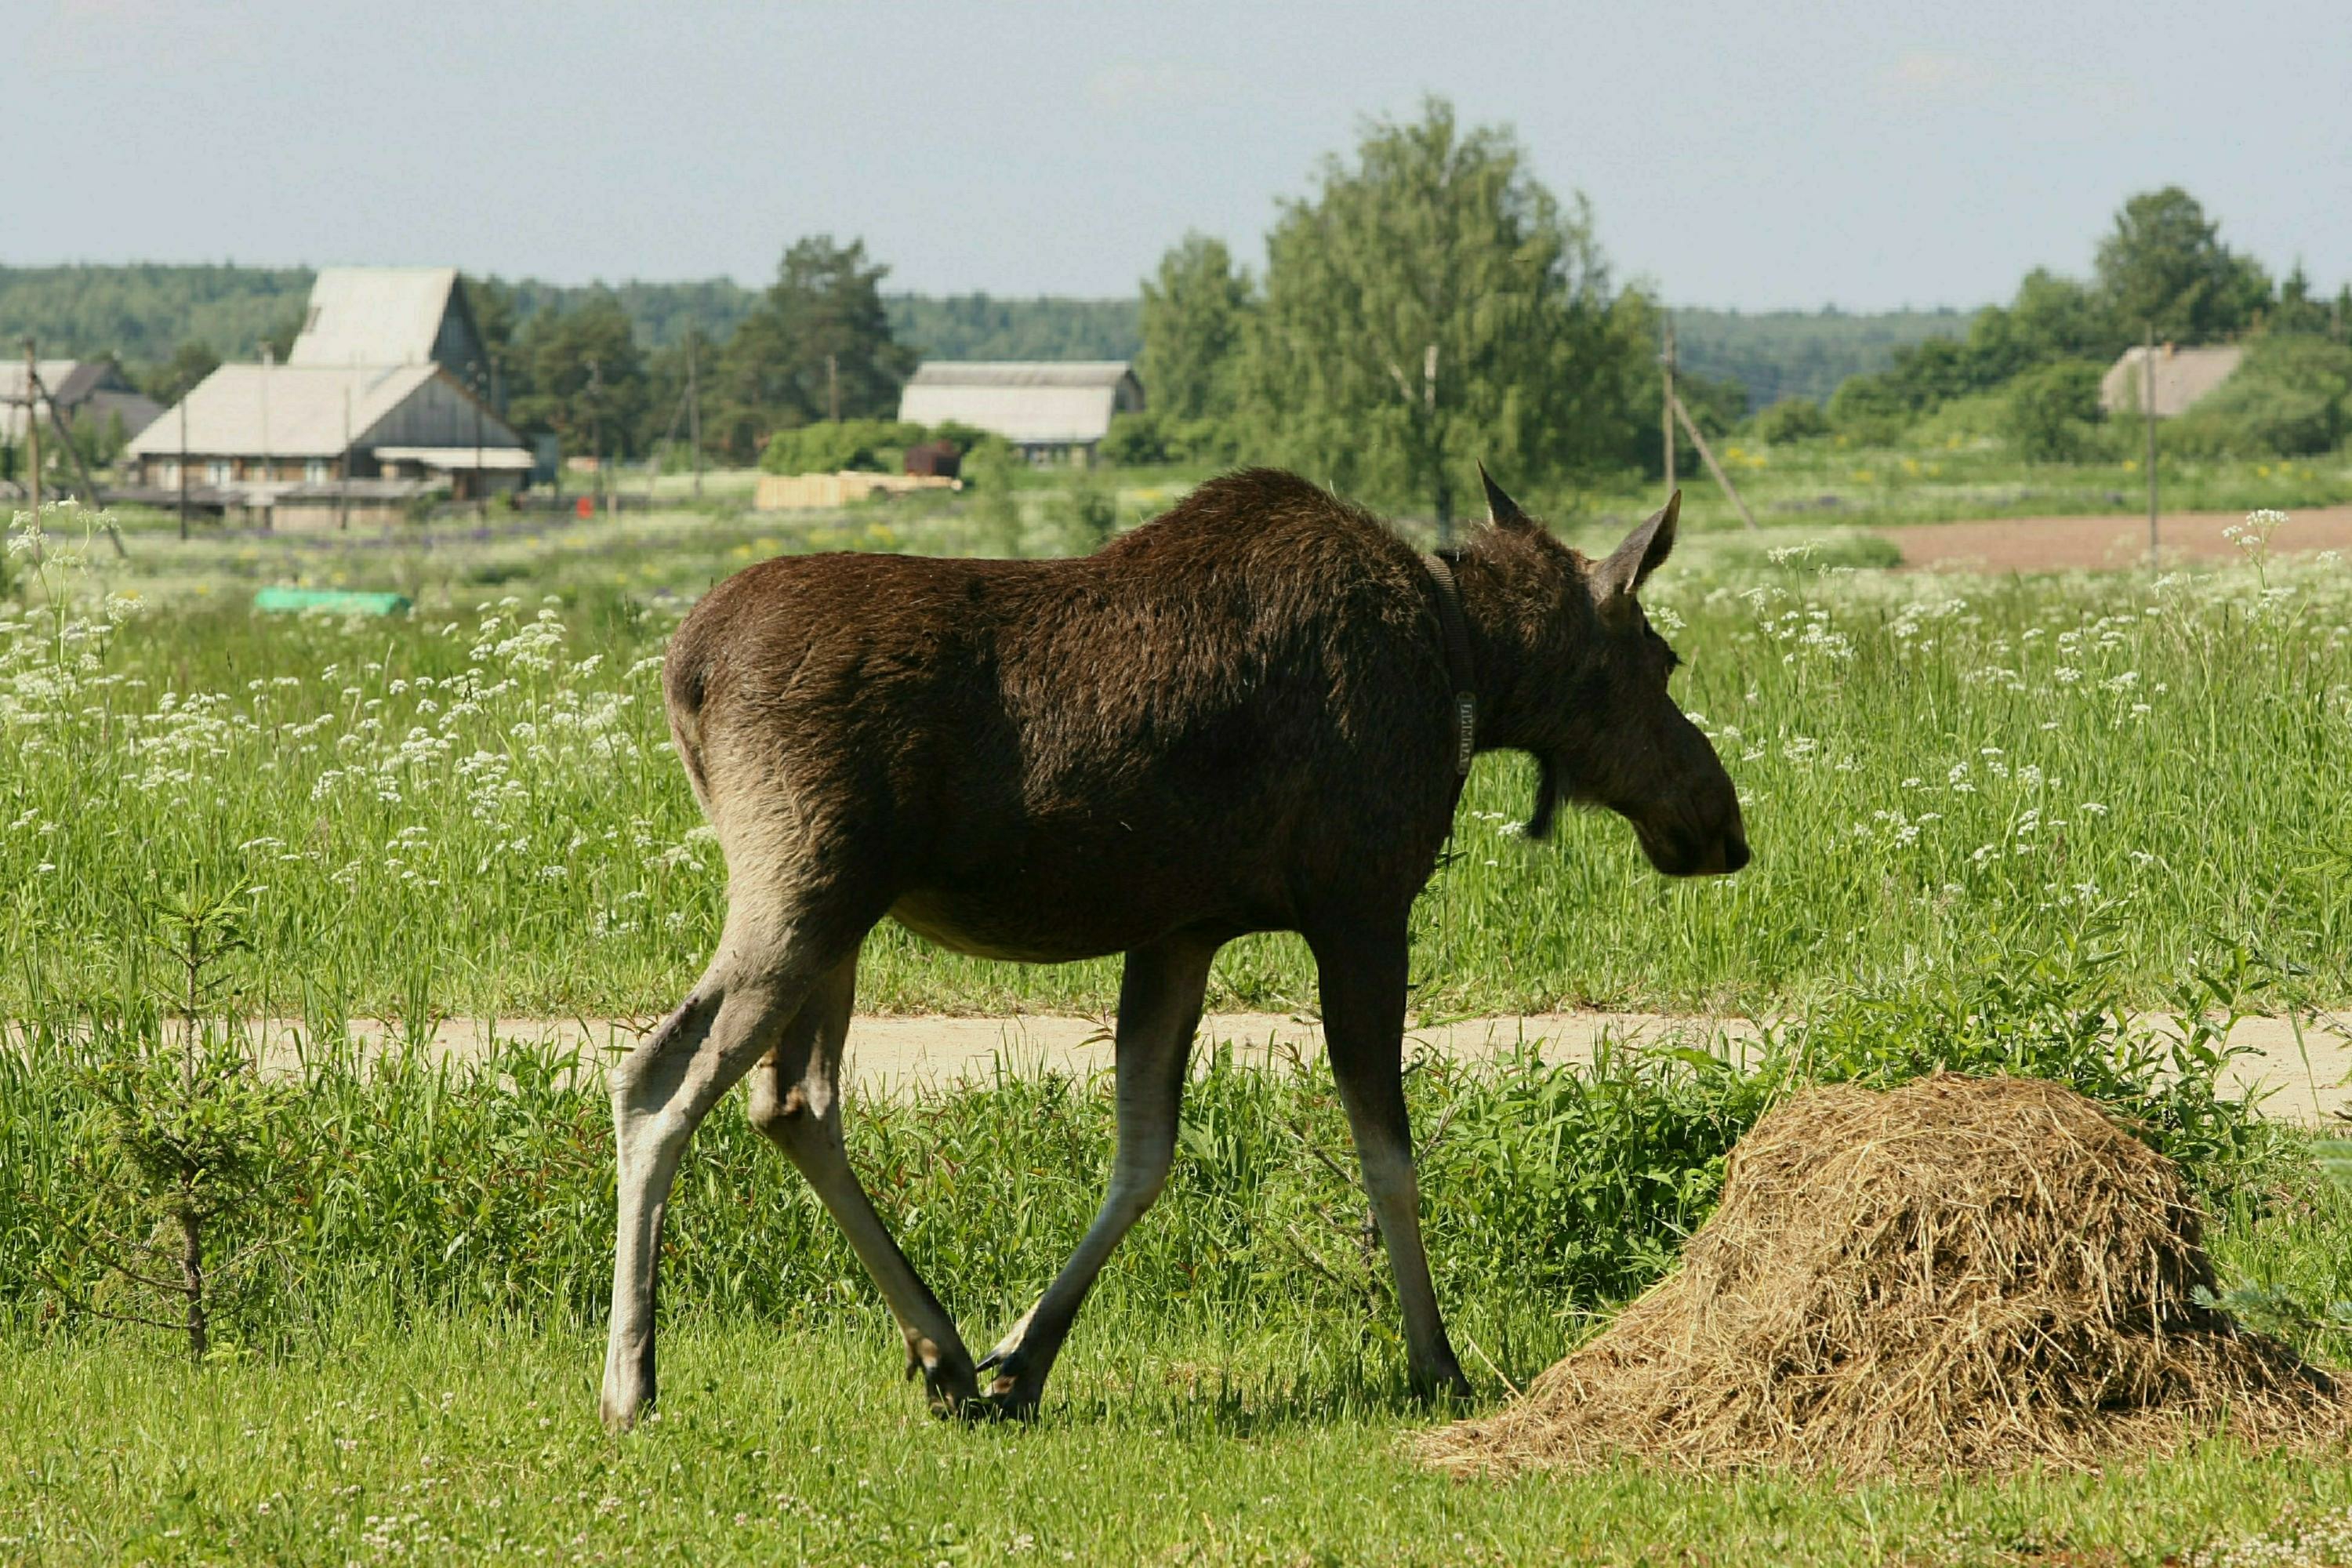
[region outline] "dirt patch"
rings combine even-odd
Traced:
[[[1602,1468],[1626,1455],[1700,1471],[1786,1467],[1860,1480],[1878,1475],[2094,1468],[2110,1459],[2168,1453],[2221,1430],[2259,1447],[2340,1442],[2352,1412],[2331,1379],[2211,1305],[2219,1285],[2202,1243],[2201,1215],[2177,1167],[2071,1089],[2035,1079],[1937,1075],[1882,1092],[1845,1085],[1806,1091],[1766,1116],[1731,1152],[1720,1207],[1692,1238],[1677,1270],[1500,1412],[1426,1435],[1423,1453],[1457,1472]]]
[[[1007,1017],[859,1016],[848,1034],[847,1075],[856,1093],[904,1096],[992,1076],[1057,1070],[1083,1075],[1111,1070],[1113,1056],[1108,1019],[1023,1014]],[[1737,1058],[1759,1040],[1761,1026],[1755,1019],[1620,1012],[1582,1012],[1473,1017],[1410,1029],[1406,1047],[1477,1062],[1531,1048],[1547,1063],[1589,1062],[1602,1045],[1694,1044]],[[2261,1017],[2242,1019],[2229,1042],[2249,1051],[2228,1067],[2223,1080],[2237,1092],[2267,1091],[2263,1109],[2278,1119],[2339,1126],[2352,1114],[2352,1019],[2329,1016],[2312,1022]],[[425,1042],[433,1059],[478,1060],[498,1041],[518,1042],[599,1059],[630,1048],[658,1020],[650,1018],[445,1020]],[[1280,1014],[1238,1013],[1206,1016],[1195,1041],[1196,1068],[1213,1049],[1229,1048],[1239,1062],[1278,1070],[1321,1055],[1320,1024]],[[298,1022],[273,1019],[257,1025],[268,1067],[291,1070],[313,1046]],[[368,1058],[388,1049],[394,1037],[381,1022],[353,1023],[349,1047]]]
[[[1906,569],[1970,570],[2000,573],[2127,568],[2145,565],[2147,548],[2147,520],[2144,515],[2042,517],[1906,525],[1875,531],[1901,550]],[[2167,565],[2193,561],[2235,560],[2243,554],[2222,531],[2244,521],[2244,512],[2163,513],[2159,522],[2160,563]],[[2352,554],[2352,505],[2295,510],[2270,542],[2276,556],[2336,549]]]

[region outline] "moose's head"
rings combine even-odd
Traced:
[[[1737,793],[1712,745],[1673,700],[1668,679],[1680,659],[1647,619],[1638,601],[1639,589],[1674,547],[1679,491],[1603,559],[1590,559],[1565,545],[1522,510],[1482,468],[1491,521],[1461,553],[1465,597],[1477,601],[1471,616],[1484,647],[1482,743],[1527,750],[1538,760],[1540,778],[1528,834],[1546,837],[1561,800],[1610,808],[1629,820],[1645,854],[1660,871],[1675,876],[1736,873],[1750,858]]]

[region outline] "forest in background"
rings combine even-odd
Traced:
[[[184,343],[200,343],[219,360],[253,359],[266,341],[282,348],[298,328],[314,274],[310,268],[209,264],[122,263],[0,268],[0,343],[35,335],[48,357],[117,357],[139,380],[168,362]],[[1934,337],[1965,335],[1971,313],[1950,309],[1870,312],[1677,309],[1673,311],[1682,364],[1698,376],[1738,381],[1752,408],[1796,395],[1824,401],[1849,376],[1887,368],[1897,350]],[[1005,298],[978,292],[956,295],[885,294],[892,336],[925,356],[950,359],[1133,359],[1141,350],[1140,299]],[[757,308],[762,291],[723,278],[683,281],[562,285],[531,279],[502,283],[521,319],[544,311],[564,312],[607,294],[627,313],[641,349],[674,347],[692,330],[712,342],[724,341]]]
[[[1855,446],[1993,444],[2031,463],[2120,459],[2134,434],[2102,398],[2102,377],[2131,343],[2237,344],[2243,362],[2224,388],[2166,426],[2160,441],[2175,457],[2308,458],[2342,448],[2352,433],[2352,282],[2327,295],[2297,258],[2282,275],[2222,239],[2221,219],[2179,185],[2136,193],[2113,213],[2087,277],[2033,268],[2005,304],[1876,315],[1669,310],[1644,281],[1619,279],[1583,195],[1546,186],[1508,128],[1464,122],[1447,100],[1430,99],[1417,118],[1370,122],[1349,157],[1327,159],[1308,194],[1279,203],[1255,268],[1214,236],[1188,232],[1169,247],[1132,300],[940,298],[885,289],[891,268],[858,237],[806,235],[785,248],[773,282],[756,293],[730,280],[579,286],[467,278],[465,294],[489,355],[489,392],[516,430],[604,460],[671,451],[691,405],[703,453],[786,473],[872,465],[908,440],[943,436],[969,453],[981,433],[898,429],[900,388],[922,359],[1133,359],[1148,402],[1114,420],[1097,454],[1124,467],[1279,464],[1362,500],[1449,523],[1485,461],[1537,488],[1585,485],[1600,475],[1661,472],[1662,342],[1676,339],[1675,392],[1696,465],[1698,433]],[[158,401],[173,402],[223,359],[292,344],[311,273],[223,266],[0,268],[0,336],[37,333],[50,354],[115,355]],[[122,444],[112,427],[79,433],[100,465]]]

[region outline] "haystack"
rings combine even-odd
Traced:
[[[2200,1216],[2176,1167],[2072,1090],[2035,1079],[1937,1075],[1885,1092],[1842,1086],[1807,1091],[1765,1117],[1731,1152],[1719,1211],[1690,1241],[1681,1268],[1497,1414],[1428,1434],[1422,1447],[1431,1461],[1461,1471],[1597,1468],[1622,1456],[1706,1471],[1769,1466],[1844,1475],[2092,1467],[2112,1458],[2158,1452],[2224,1429],[2256,1446],[2342,1440],[2352,1408],[2330,1378],[2210,1305],[2215,1277],[2202,1245]]]

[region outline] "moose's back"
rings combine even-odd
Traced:
[[[797,858],[805,887],[964,951],[1047,962],[1126,950],[1184,926],[1294,927],[1315,900],[1420,885],[1444,836],[1452,792],[1444,665],[1425,576],[1411,548],[1377,521],[1292,477],[1251,472],[1210,482],[1168,515],[1084,559],[1049,563],[836,555],[778,559],[750,568],[713,590],[679,627],[665,669],[670,715],[688,771],[729,853]]]

